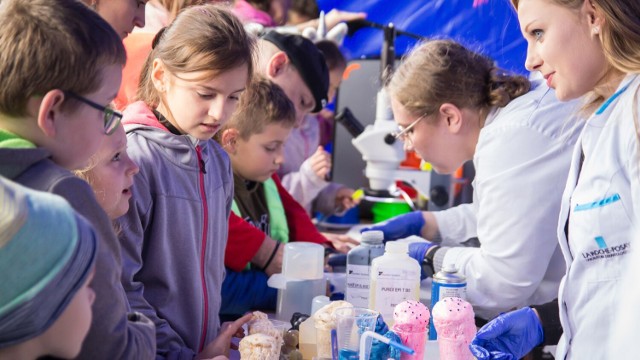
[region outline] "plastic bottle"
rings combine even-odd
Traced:
[[[372,262],[370,276],[371,280],[370,291],[369,308],[378,311],[389,326],[393,326],[393,311],[396,305],[406,300],[414,300],[419,301],[420,291],[420,272],[421,268],[418,262],[408,255],[408,243],[395,241],[390,241],[386,243],[384,255],[373,260]]]
[[[316,331],[314,321],[312,317],[310,317],[300,324],[299,329],[299,349],[302,355],[304,360],[311,360],[316,354],[317,349],[316,344]]]
[[[346,300],[356,307],[368,308],[369,304],[370,269],[372,260],[384,254],[384,245],[383,243],[384,235],[382,231],[367,231],[362,234],[362,239],[360,245],[350,250],[347,255],[346,296]]]

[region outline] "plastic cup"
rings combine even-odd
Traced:
[[[354,307],[355,308],[340,308],[335,311],[337,336],[339,359],[344,360],[358,359],[359,353],[360,337],[366,331],[374,331],[379,313],[370,309]],[[365,351],[365,356],[369,353],[371,346],[371,339],[368,339]]]
[[[422,360],[424,357],[425,346],[426,344],[428,332],[427,328],[417,330],[409,328],[405,326],[399,325],[393,325],[392,331],[396,333],[400,338],[403,344],[411,348],[415,351],[414,355],[410,355],[406,353],[402,352],[401,355],[401,360]]]

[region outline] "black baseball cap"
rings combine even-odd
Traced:
[[[311,91],[315,101],[315,108],[311,111],[314,113],[319,112],[327,103],[327,97],[329,85],[329,74],[325,59],[322,53],[311,41],[300,35],[288,34],[282,34],[275,31],[271,31],[263,36],[263,39],[272,43],[285,53],[298,71],[305,83]]]

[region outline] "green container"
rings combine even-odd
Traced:
[[[372,205],[373,222],[376,223],[382,222],[393,217],[407,213],[411,211],[411,207],[405,202],[400,200],[396,202],[378,202]]]

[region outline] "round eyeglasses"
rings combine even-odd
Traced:
[[[69,97],[77,100],[93,108],[103,112],[104,122],[104,130],[106,135],[112,135],[118,127],[121,122],[123,115],[119,112],[115,110],[109,105],[103,106],[92,101],[84,97],[74,93],[70,91],[64,91],[64,94]]]

